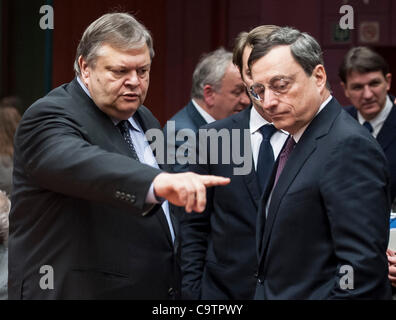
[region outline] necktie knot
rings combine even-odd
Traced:
[[[292,136],[290,136],[283,150],[282,151],[280,156],[287,159],[294,148],[294,147],[296,144]]]
[[[270,139],[272,136],[277,130],[274,125],[270,124],[268,124],[261,126],[259,129],[260,133],[262,134],[263,140],[270,140]]]
[[[363,124],[364,127],[371,133],[373,132],[373,128],[371,124],[369,123],[371,122],[365,121]]]

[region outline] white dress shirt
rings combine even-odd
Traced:
[[[210,114],[197,104],[195,100],[193,99],[191,100],[194,106],[207,123],[208,124],[213,122],[217,120],[216,119],[210,115]]]

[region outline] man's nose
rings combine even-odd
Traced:
[[[133,86],[134,87],[138,86],[140,82],[136,70],[134,70],[130,73],[129,73],[125,82],[125,85]]]
[[[369,85],[365,85],[363,89],[363,98],[368,99],[372,98],[373,94],[373,92]]]
[[[266,89],[264,95],[264,101],[262,102],[262,106],[264,109],[268,109],[272,107],[278,103],[278,97],[272,90],[268,89]]]
[[[241,94],[240,99],[240,104],[245,105],[243,106],[248,107],[251,103],[251,101],[246,91],[245,91]]]

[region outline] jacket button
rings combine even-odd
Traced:
[[[255,272],[254,277],[257,279],[259,276],[258,272]]]
[[[169,288],[168,292],[169,296],[173,296],[175,292],[174,293],[174,289],[172,288],[173,287]]]

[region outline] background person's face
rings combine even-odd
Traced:
[[[94,102],[103,112],[112,117],[121,120],[125,120],[132,116],[144,101],[146,96],[149,85],[149,77],[151,62],[148,47],[145,45],[141,48],[126,50],[122,50],[114,48],[108,45],[103,45],[99,51],[99,55],[96,61],[92,66],[88,66],[84,59],[80,58],[81,78],[87,86]]]
[[[244,84],[241,78],[240,73],[237,67],[231,63],[227,70],[223,78],[222,83],[221,89],[217,92],[214,93],[214,98],[213,117],[217,120],[225,118],[233,114],[241,111],[246,108],[250,105],[250,100],[246,92]]]
[[[325,89],[326,77],[323,66],[319,65],[315,68],[313,73],[309,78],[300,65],[293,59],[289,46],[277,46],[269,51],[268,53],[253,64],[251,69],[252,73],[252,78],[255,84],[261,84],[265,86],[265,93],[264,100],[260,105],[271,118],[275,126],[279,129],[283,129],[293,134],[306,125],[311,121],[318,110],[322,101],[321,93]],[[282,82],[282,94],[276,95],[270,88],[274,88],[280,85]],[[286,81],[280,80],[285,78]]]
[[[351,102],[359,111],[366,120],[370,120],[376,117],[384,107],[386,101],[387,93],[390,88],[391,80],[391,74],[387,74],[385,78],[381,71],[377,71],[365,73],[361,73],[354,71],[347,75],[347,84],[342,83],[346,97],[348,97]]]
[[[250,88],[253,84],[254,83],[248,65],[248,60],[252,51],[252,47],[248,45],[246,45],[243,52],[242,59],[242,79],[244,82],[251,101],[252,101],[254,107],[261,116],[266,120],[271,123],[272,121],[270,117],[260,105],[251,95],[250,92]]]

